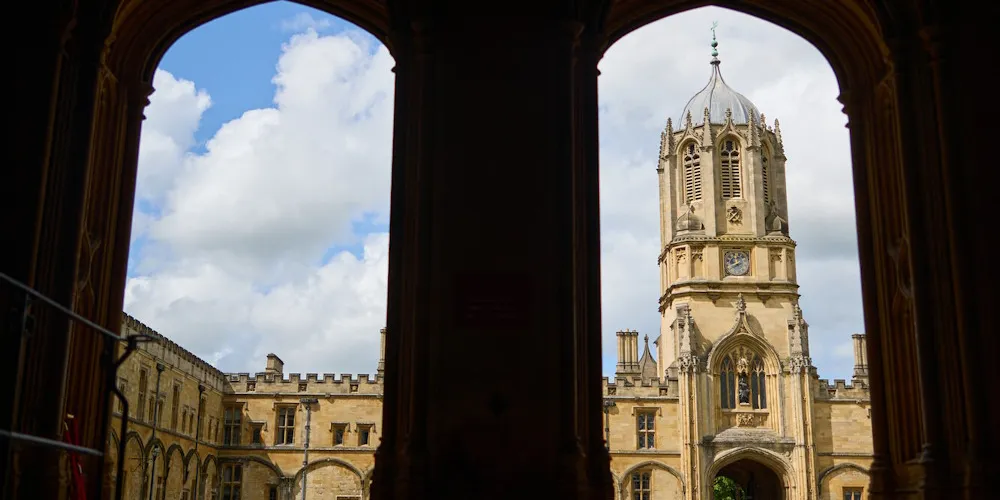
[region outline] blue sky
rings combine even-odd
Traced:
[[[378,350],[378,330],[384,323],[393,80],[391,55],[372,37],[345,21],[296,4],[278,1],[246,9],[205,24],[179,39],[162,59],[143,130],[138,191],[125,310],[225,371],[259,371],[267,352],[278,352],[290,371],[373,373]],[[659,336],[657,253],[659,244],[655,167],[660,130],[706,82],[711,22],[717,20],[725,80],[756,103],[769,118],[780,117],[787,151],[791,236],[797,240],[801,304],[809,324],[814,363],[824,378],[849,378],[852,365],[850,334],[863,331],[847,132],[832,71],[817,50],[793,34],[762,21],[718,8],[701,8],[651,24],[618,42],[601,61],[602,269],[605,374],[614,372],[614,331],[630,327],[654,339]]]
[[[192,152],[204,153],[206,143],[224,123],[238,118],[247,110],[272,106],[275,92],[274,77],[276,63],[290,35],[309,24],[320,33],[332,34],[349,31],[378,43],[376,39],[352,24],[318,10],[290,2],[278,2],[268,3],[238,11],[205,24],[184,35],[172,45],[161,60],[159,67],[168,69],[175,77],[196,82],[199,87],[211,90],[212,104],[201,116],[200,126],[195,130]],[[359,234],[388,231],[388,224],[377,221],[375,215],[369,214],[353,222],[354,233]],[[326,262],[332,255],[345,250],[360,256],[364,247],[359,243],[330,246],[318,263]],[[132,256],[141,253],[145,238],[133,242]],[[140,208],[149,213],[158,213],[160,207],[143,202]],[[130,262],[131,270],[135,262]]]
[[[223,123],[239,117],[245,110],[272,106],[275,89],[272,79],[282,46],[295,30],[295,21],[305,15],[311,16],[319,23],[318,32],[333,33],[358,29],[354,25],[315,9],[289,2],[272,2],[238,11],[205,24],[185,35],[172,45],[161,61],[160,67],[167,69],[176,77],[197,82],[198,86],[212,90],[213,105],[202,115],[201,126],[195,135],[199,147],[203,148],[205,143]]]

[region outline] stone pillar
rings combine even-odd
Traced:
[[[796,446],[791,455],[790,460],[796,478],[794,482],[796,490],[791,498],[804,500],[818,497],[818,493],[816,489],[815,450],[813,436],[812,407],[812,398],[809,386],[809,381],[812,369],[810,357],[802,355],[789,357],[788,368],[788,374],[791,391],[791,437],[795,440]]]
[[[596,131],[591,131],[595,156],[584,163],[574,150],[583,135],[575,109],[575,54],[583,26],[568,13],[523,16],[508,14],[473,19],[438,16],[433,24],[416,15],[409,36],[397,44],[397,98],[391,251],[409,260],[390,268],[390,291],[402,285],[416,291],[407,303],[390,295],[386,347],[386,397],[384,434],[373,498],[508,498],[522,493],[526,471],[553,471],[538,493],[550,497],[587,497],[590,442],[601,439],[599,321],[587,321],[585,305],[599,302],[599,288],[589,279],[600,274],[596,232],[580,245],[581,234],[570,229],[596,215]],[[536,375],[530,391],[516,372],[528,366]]]
[[[278,488],[279,500],[295,500],[294,495],[295,478],[293,477],[284,476],[279,478]]]
[[[598,62],[602,54],[601,47],[604,40],[596,21],[584,26],[576,51],[574,116],[576,128],[576,143],[574,149],[574,276],[575,319],[579,341],[577,345],[578,362],[575,371],[582,383],[577,390],[577,413],[583,448],[587,453],[589,500],[612,500],[614,493],[613,479],[610,472],[610,455],[604,439],[602,371],[603,367],[602,346],[600,247],[598,92]],[[595,3],[577,13],[592,20],[601,18],[596,15]]]

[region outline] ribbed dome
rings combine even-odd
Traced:
[[[753,115],[759,123],[760,114],[755,105],[748,99],[728,86],[722,78],[719,67],[720,61],[714,57],[711,63],[712,73],[708,84],[690,99],[682,112],[678,123],[684,126],[688,114],[690,111],[693,125],[698,126],[704,123],[704,109],[709,108],[710,123],[715,124],[725,124],[727,110],[731,108],[733,123],[737,125],[746,125],[750,123]]]

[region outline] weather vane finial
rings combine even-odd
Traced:
[[[717,49],[718,43],[716,39],[716,29],[718,25],[718,21],[713,21],[711,28],[712,34],[712,40],[711,44],[712,50],[711,54],[713,59],[713,62],[717,61],[718,52]]]

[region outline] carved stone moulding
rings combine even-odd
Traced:
[[[737,427],[755,427],[757,424],[757,417],[752,413],[737,413],[736,416],[736,423],[735,421]]]

